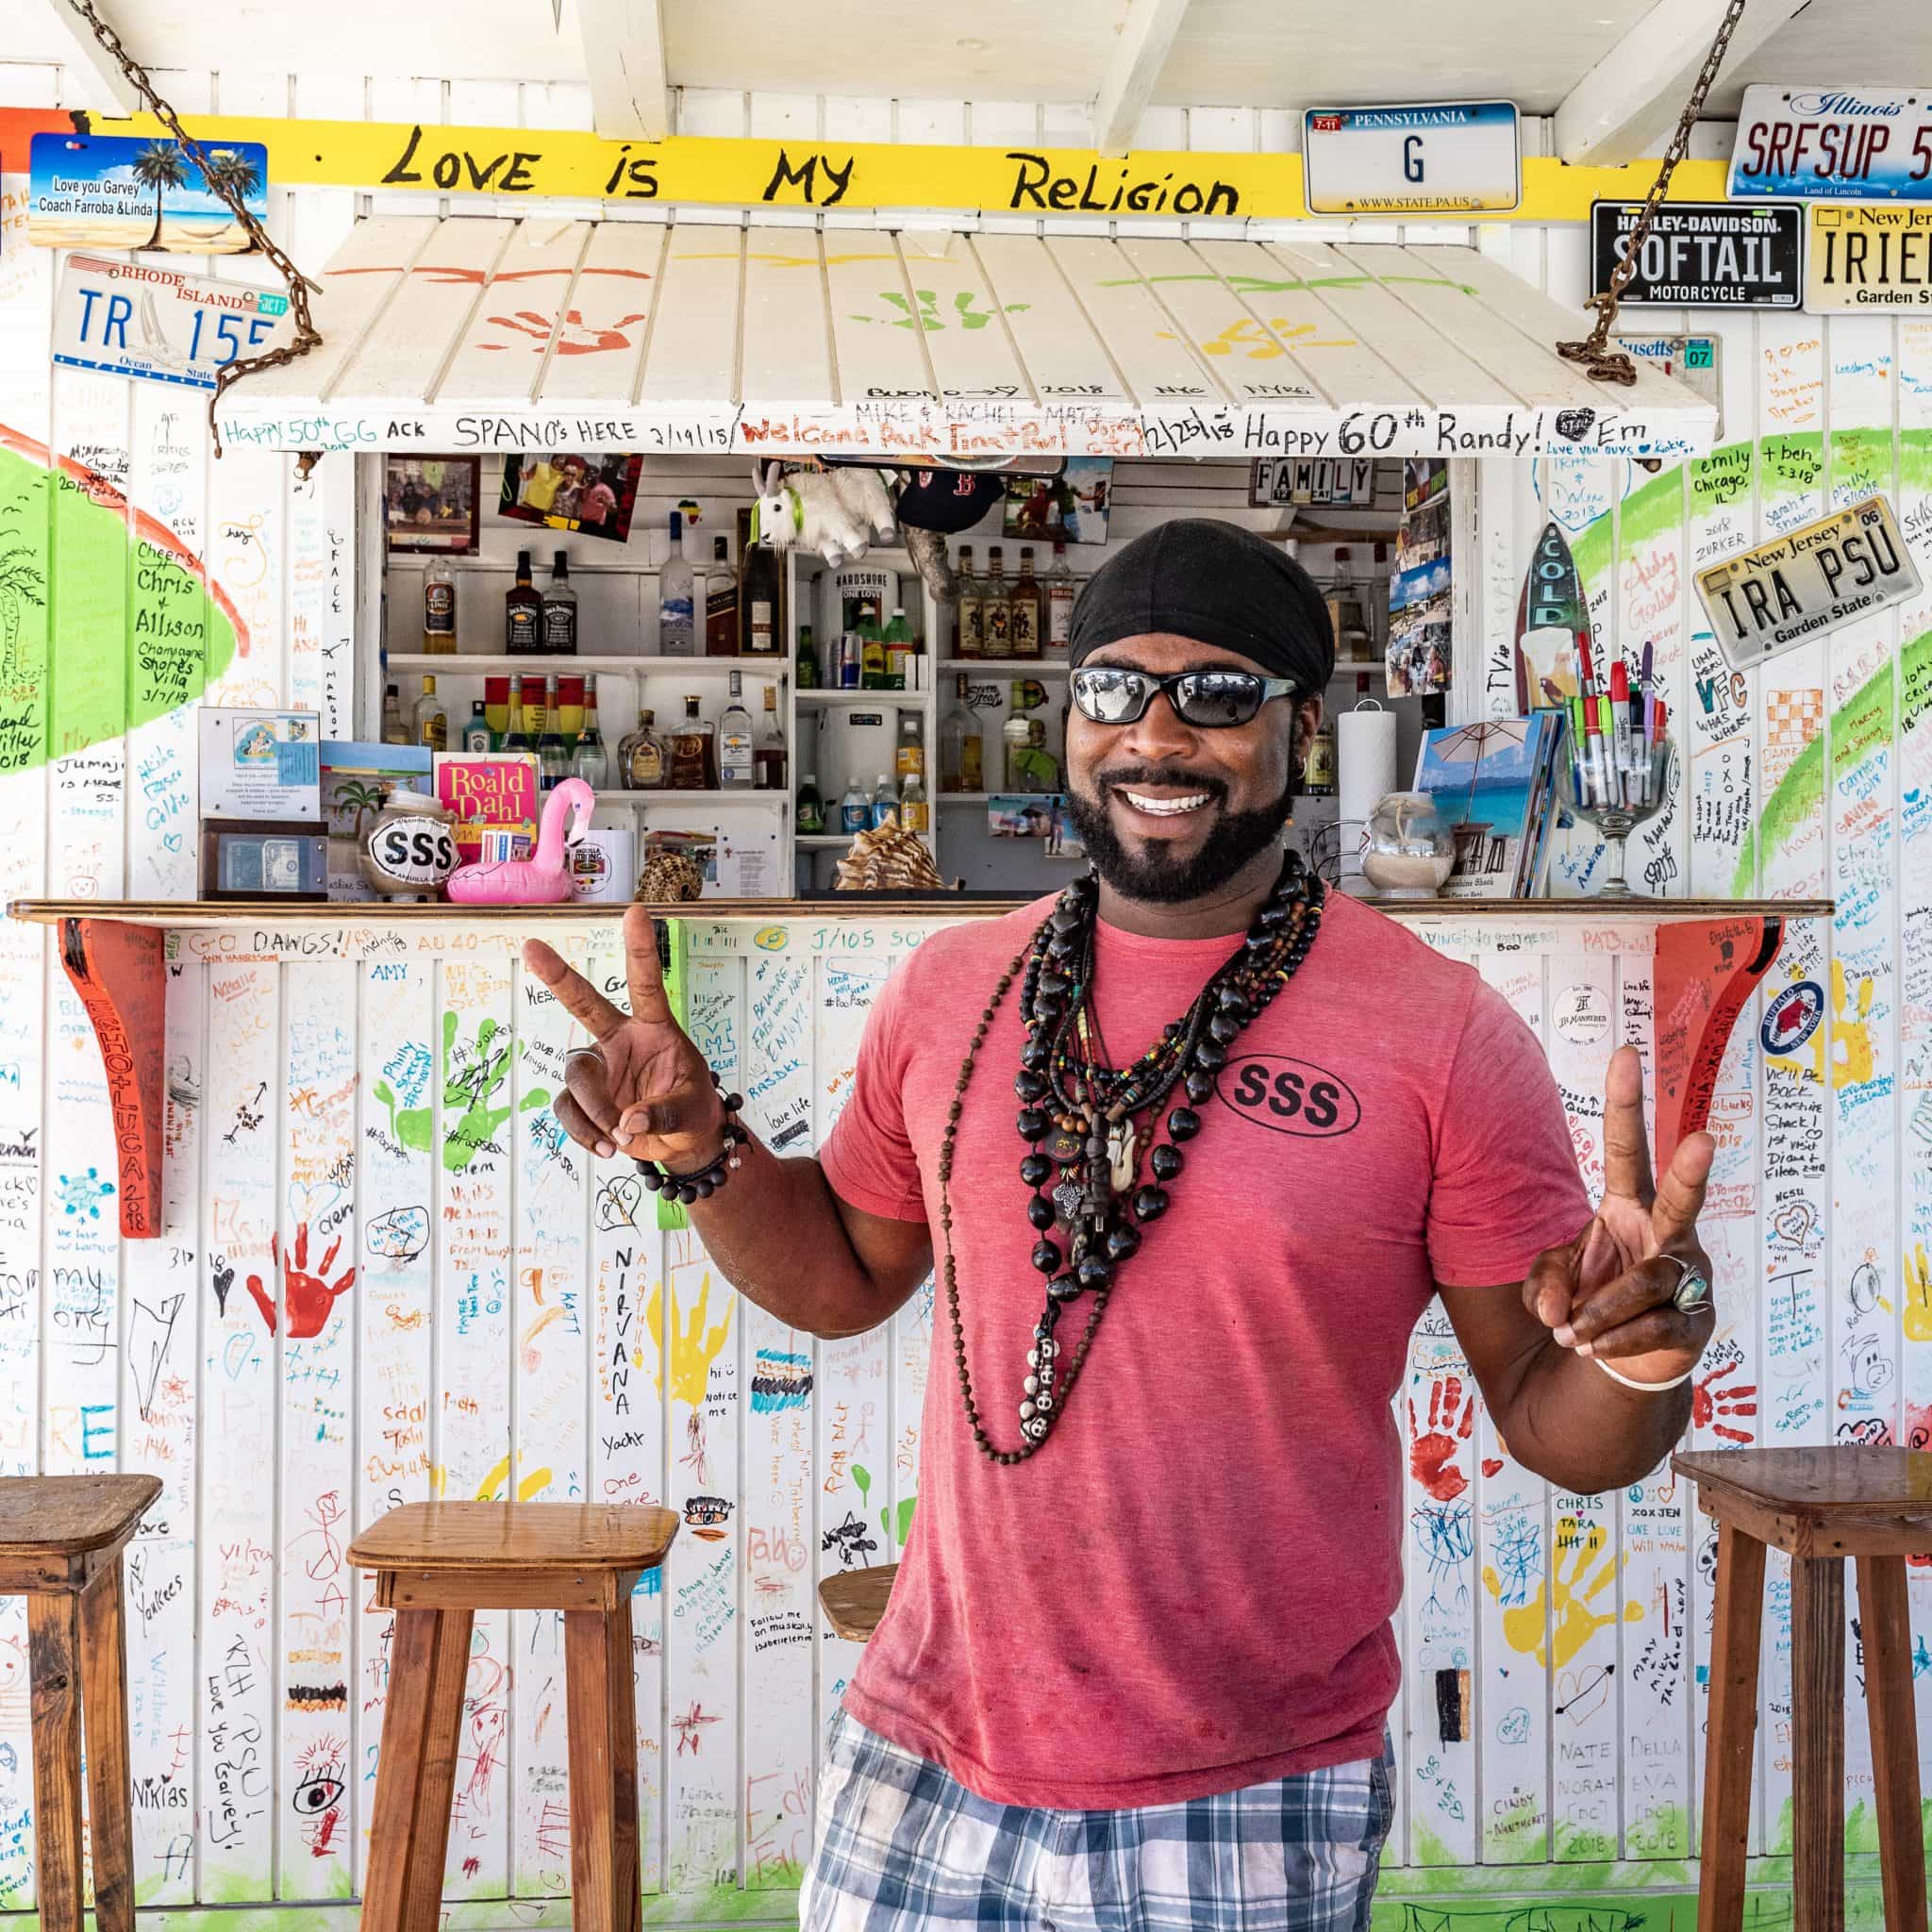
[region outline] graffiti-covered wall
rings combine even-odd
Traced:
[[[564,1027],[504,943],[374,933],[319,953],[251,932],[182,936],[169,964],[166,1234],[120,1241],[106,1099],[86,1020],[35,929],[0,924],[0,1473],[151,1469],[166,1487],[129,1558],[138,1890],[149,1907],[343,1905],[358,1892],[386,1674],[387,1626],[341,1564],[354,1529],[396,1501],[431,1495],[670,1500],[687,1522],[671,1564],[635,1607],[645,1880],[668,1918],[784,1917],[808,1839],[815,1740],[853,1658],[815,1614],[815,1579],[896,1552],[915,1507],[930,1295],[874,1335],[817,1345],[741,1303],[687,1235],[658,1235],[632,1179],[581,1159],[551,1115]],[[1733,678],[1701,628],[1689,569],[1880,487],[1932,579],[1932,324],[1698,316],[1722,340],[1723,447],[1660,475],[1594,461],[1481,467],[1481,637],[1459,641],[1459,706],[1501,705],[1523,567],[1547,523],[1563,531],[1606,642],[1653,652],[1689,753],[1679,795],[1634,857],[1652,891],[1836,896],[1837,922],[1801,922],[1725,1061],[1712,1119],[1722,1147],[1705,1235],[1720,1264],[1721,1335],[1697,1377],[1697,1444],[1924,1439],[1932,1393],[1932,1060],[1931,610],[1905,610]],[[298,483],[282,458],[241,449],[213,463],[196,399],[49,366],[55,257],[25,242],[22,182],[0,180],[0,892],[12,896],[187,897],[193,891],[194,705],[206,696],[312,705],[343,730],[358,700],[354,478],[336,459]],[[1604,1498],[1555,1494],[1509,1461],[1443,1322],[1420,1326],[1398,1417],[1410,1441],[1398,1818],[1380,1912],[1474,1926],[1489,1894],[1567,1894],[1621,1932],[1683,1910],[1696,1812],[1712,1548],[1683,1491],[1664,1478]],[[765,947],[738,928],[699,929],[690,967],[692,1025],[772,1139],[810,1145],[837,1112],[870,999],[921,928],[798,922]],[[557,1620],[523,1611],[477,1619],[448,1882],[465,1925],[562,1920],[568,1864]],[[1434,932],[1494,981],[1540,1033],[1564,1091],[1585,1174],[1599,1178],[1603,1058],[1652,1026],[1647,957],[1610,925],[1524,924]],[[588,105],[566,91],[380,81],[336,100],[300,81],[220,75],[222,109],[581,125]],[[0,1915],[35,1897],[23,1616],[0,1601]],[[1755,1850],[1774,1855],[1790,1839],[1789,1591],[1774,1574]],[[1586,292],[1582,231],[1491,227],[1479,244],[1565,301]],[[303,257],[325,257],[357,208],[350,194],[272,191],[272,219]],[[1163,110],[1168,147],[1258,141],[1260,117]],[[1846,1794],[1854,1848],[1872,1848],[1870,1767],[1853,1725]],[[687,131],[738,133],[759,103],[686,94]],[[58,105],[58,73],[0,67],[0,101]],[[898,121],[906,138],[963,139],[964,108],[931,103]],[[977,103],[972,132],[1042,126],[1031,106]],[[1587,888],[1601,858],[1581,842],[1559,855],[1559,890]],[[173,75],[167,87],[187,112],[213,105],[215,76]],[[1914,1615],[1932,1665],[1932,1587],[1914,1572]],[[614,982],[609,937],[583,929],[577,952]],[[1274,356],[1278,346],[1221,341],[1203,355]]]

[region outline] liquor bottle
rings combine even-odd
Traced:
[[[777,688],[768,683],[764,688],[763,715],[754,752],[757,788],[760,790],[783,791],[786,784],[787,745],[777,713]]]
[[[840,810],[841,833],[850,835],[868,829],[872,822],[870,804],[862,789],[856,779],[849,783],[841,798]]]
[[[1019,575],[1008,599],[1008,636],[1011,653],[1016,658],[1037,658],[1041,655],[1042,619],[1042,590],[1034,571],[1032,546],[1022,546]]]
[[[693,573],[684,552],[682,514],[675,510],[670,513],[670,550],[658,577],[658,653],[665,657],[689,658],[695,655],[695,629]]]
[[[509,754],[533,753],[537,747],[525,703],[525,679],[513,675],[510,679],[506,726],[499,749]]]
[[[398,685],[389,682],[386,686],[381,719],[382,742],[393,744],[409,744],[417,742],[403,718],[400,707]]]
[[[1047,613],[1044,644],[1049,655],[1063,657],[1070,652],[1073,616],[1079,587],[1067,564],[1065,541],[1056,540],[1054,546],[1055,564],[1045,579]]]
[[[729,674],[730,696],[718,726],[718,782],[725,789],[750,789],[755,785],[756,774],[753,720],[741,695],[741,673],[735,669]]]
[[[595,678],[593,675],[586,679],[583,724],[572,753],[572,773],[596,790],[607,789],[609,783],[609,758],[599,726]]]
[[[650,791],[661,789],[664,783],[663,749],[653,729],[655,714],[651,708],[641,708],[637,728],[625,736],[619,746],[620,770],[625,787],[632,790]]]
[[[1004,775],[1000,789],[1007,792],[1026,793],[1036,790],[1027,767],[1026,754],[1031,742],[1030,724],[1026,712],[1016,704],[1009,710],[1002,728],[1002,745],[1004,756]]]
[[[446,706],[437,695],[435,676],[426,675],[422,679],[423,691],[415,708],[415,742],[438,753],[448,750],[448,722]]]
[[[668,790],[718,790],[719,786],[716,736],[713,726],[700,716],[700,700],[697,694],[685,695],[685,716],[669,735],[666,758]]]
[[[958,574],[957,614],[955,655],[965,659],[984,657],[984,589],[974,569],[972,545],[961,545]]]
[[[506,593],[506,652],[511,655],[535,655],[541,649],[541,598],[533,587],[531,575],[531,552],[525,550],[519,552],[514,586]]]
[[[1366,628],[1359,588],[1355,577],[1349,546],[1336,548],[1334,571],[1326,589],[1325,599],[1333,631],[1337,658],[1341,662],[1367,658]]]
[[[484,701],[480,698],[473,702],[472,713],[462,730],[461,750],[467,754],[489,753],[493,747],[493,734],[489,724]]]
[[[923,834],[929,830],[929,810],[924,782],[916,772],[905,779],[900,791],[899,822],[906,830]]]
[[[721,535],[714,538],[714,558],[707,574],[705,611],[705,654],[708,657],[731,657],[739,654],[739,577],[729,561],[727,538]]]
[[[875,608],[869,603],[861,604],[858,628],[860,650],[860,690],[881,690],[887,687],[885,647]]]
[[[897,691],[912,689],[912,668],[914,648],[911,631],[904,608],[894,607],[883,636],[886,662],[885,688]]]
[[[810,625],[799,625],[796,658],[796,685],[799,690],[817,690],[820,685],[818,658]]]
[[[435,655],[453,654],[457,651],[457,592],[454,574],[448,562],[440,558],[429,563],[425,578],[424,653]]]
[[[571,774],[572,746],[560,728],[560,710],[557,691],[557,679],[545,678],[542,716],[537,741],[541,790],[547,792]]]
[[[778,554],[765,542],[754,542],[743,551],[740,577],[738,617],[738,650],[744,656],[775,657],[783,654],[784,644],[779,626],[780,589],[780,565]]]
[[[554,555],[552,580],[543,594],[541,614],[542,650],[546,656],[575,656],[578,648],[578,597],[569,580],[567,553],[558,549]]]
[[[924,758],[919,712],[901,710],[898,715],[898,724],[895,750],[895,775],[903,780],[909,775],[924,775]]]
[[[574,744],[583,726],[586,677],[581,675],[559,675],[555,678],[554,724],[568,745]]]
[[[941,741],[941,788],[942,791],[976,793],[986,790],[983,757],[983,740],[978,718],[968,703],[969,686],[966,673],[957,675],[955,706],[946,720]]]
[[[898,789],[891,774],[882,773],[877,775],[870,805],[869,823],[874,829],[881,828],[888,817],[896,814],[900,801]]]
[[[1005,578],[1002,547],[995,545],[989,548],[989,569],[981,591],[983,655],[990,658],[1005,658],[1012,657],[1010,593]]]
[[[1324,718],[1312,739],[1304,768],[1303,789],[1306,795],[1312,797],[1336,796],[1339,787],[1336,728],[1333,718]]]
[[[808,773],[804,776],[799,791],[796,808],[796,826],[799,836],[822,835],[825,828],[824,801],[818,790],[815,774]]]

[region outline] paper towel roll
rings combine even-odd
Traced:
[[[1366,823],[1378,798],[1396,788],[1396,716],[1391,709],[1373,708],[1341,711],[1337,718],[1339,808],[1345,873],[1359,870],[1355,858]]]

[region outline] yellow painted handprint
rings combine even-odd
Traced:
[[[1917,1342],[1932,1341],[1932,1259],[1924,1243],[1920,1242],[1906,1256],[1904,1264],[1905,1292],[1904,1326],[1906,1339]]]
[[[1841,963],[1836,958],[1831,964],[1834,1017],[1832,1031],[1833,1052],[1832,1084],[1835,1090],[1866,1083],[1874,1076],[1874,1058],[1869,1017],[1875,996],[1874,980],[1870,974],[1860,977],[1855,1012],[1850,999],[1847,978]]]
[[[1518,1653],[1534,1656],[1545,1668],[1566,1666],[1598,1630],[1618,1621],[1616,1610],[1600,1613],[1591,1607],[1594,1599],[1613,1581],[1624,1558],[1612,1552],[1591,1576],[1588,1573],[1608,1539],[1603,1524],[1593,1522],[1586,1531],[1574,1516],[1559,1517],[1556,1526],[1556,1552],[1547,1584],[1540,1581],[1533,1600],[1503,1610],[1504,1640]],[[1503,1600],[1503,1585],[1494,1567],[1484,1568],[1484,1585],[1500,1604]],[[1623,1621],[1635,1622],[1643,1616],[1642,1605],[1633,1602],[1624,1607]],[[1551,1605],[1548,1643],[1545,1640],[1545,1592]]]
[[[715,1327],[707,1327],[708,1305],[712,1283],[708,1269],[702,1276],[695,1305],[687,1311],[677,1297],[675,1269],[673,1274],[670,1346],[671,1365],[671,1399],[697,1407],[706,1400],[710,1367],[722,1352],[728,1335],[732,1305],[727,1299],[723,1318]],[[646,1335],[660,1333],[661,1285],[654,1285],[646,1303],[644,1318]],[[662,1390],[662,1374],[656,1378]]]

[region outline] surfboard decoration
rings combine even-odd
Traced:
[[[1559,706],[1581,691],[1577,642],[1590,638],[1590,624],[1582,584],[1562,529],[1553,521],[1545,525],[1535,546],[1519,600],[1515,657],[1516,703],[1520,714],[1537,707]]]

